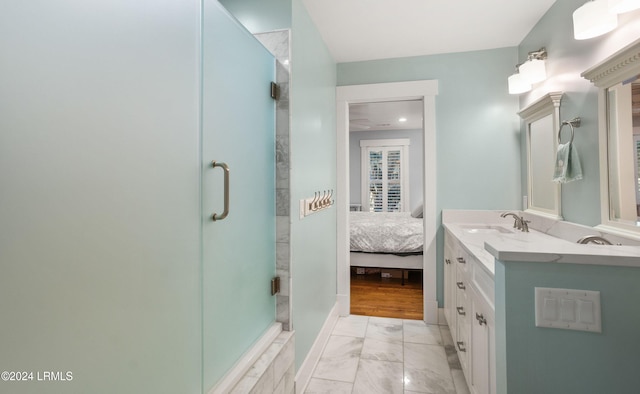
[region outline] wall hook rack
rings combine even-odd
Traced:
[[[300,200],[300,217],[301,219],[314,213],[330,208],[335,202],[333,198],[334,192],[335,191],[332,189],[314,192],[314,196],[312,197]]]

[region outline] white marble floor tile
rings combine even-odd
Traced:
[[[403,346],[401,342],[397,342],[383,341],[371,338],[365,338],[361,356],[362,359],[398,362],[403,362]]]
[[[326,393],[337,394],[351,394],[353,389],[353,383],[335,381],[313,378],[312,378],[305,391],[305,394],[322,394]]]
[[[455,394],[455,389],[443,346],[408,343],[404,343],[404,369],[405,389],[419,392],[439,394]]]
[[[439,326],[435,325],[428,325],[422,321],[418,320],[403,320],[403,331],[404,337],[403,341],[406,343],[412,343],[433,344],[442,345],[443,343]]]
[[[403,393],[403,364],[394,362],[362,359],[360,361],[353,390],[353,394],[386,394]]]
[[[449,345],[453,346],[454,345],[452,336],[450,330],[448,326],[439,326],[440,331],[444,347],[445,346]]]
[[[445,326],[431,326],[419,321],[383,318],[352,315],[348,317],[339,318],[305,393],[356,393],[377,394],[399,393],[470,394],[456,354],[449,328]]]
[[[368,316],[351,315],[346,317],[340,317],[337,322],[332,332],[332,335],[338,335],[358,337],[364,338],[369,318]]]
[[[365,337],[382,341],[398,342],[402,342],[403,338],[403,325],[401,319],[394,319],[371,317],[368,324]]]
[[[456,392],[456,394],[470,394],[470,392],[467,384],[465,378],[463,371],[460,369],[452,369],[451,372]]]
[[[329,339],[312,377],[316,378],[348,382],[354,381],[364,340],[360,338],[340,336],[331,336]]]

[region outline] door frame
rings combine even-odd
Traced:
[[[423,182],[424,216],[423,289],[424,321],[429,324],[438,324],[436,241],[437,225],[436,198],[436,124],[435,97],[438,93],[438,80],[422,80],[403,82],[342,86],[336,87],[337,119],[336,135],[337,163],[336,205],[337,211],[337,303],[340,316],[348,316],[350,312],[350,280],[349,217],[349,104],[356,103],[384,102],[410,100],[423,100],[423,152],[424,178]]]

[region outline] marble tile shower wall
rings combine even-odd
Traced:
[[[290,196],[290,153],[289,149],[290,119],[289,94],[290,72],[289,58],[290,50],[290,29],[256,34],[255,37],[276,57],[276,82],[279,88],[279,93],[276,106],[276,243],[276,273],[281,279],[281,286],[280,293],[276,295],[276,321],[282,323],[284,331],[290,330],[290,290],[291,286],[290,263],[290,210],[289,206]]]

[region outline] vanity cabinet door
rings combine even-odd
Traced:
[[[455,342],[456,337],[455,330],[456,325],[455,294],[455,289],[456,271],[454,263],[455,261],[455,241],[448,232],[445,236],[444,261],[444,310],[445,318],[451,330],[452,336]]]
[[[469,370],[468,366],[469,362],[470,346],[470,333],[471,325],[470,314],[469,285],[468,277],[465,272],[465,269],[460,265],[465,263],[456,262],[456,298],[456,311],[457,325],[456,329],[457,335],[455,342],[458,355],[463,371],[467,374]]]
[[[494,334],[495,324],[494,311],[485,299],[473,289],[471,289],[471,305],[470,309],[471,315],[469,319],[471,320],[471,336],[470,340],[471,344],[470,356],[471,360],[470,377],[468,375],[468,380],[470,391],[474,394],[490,394],[495,393],[495,332]]]

